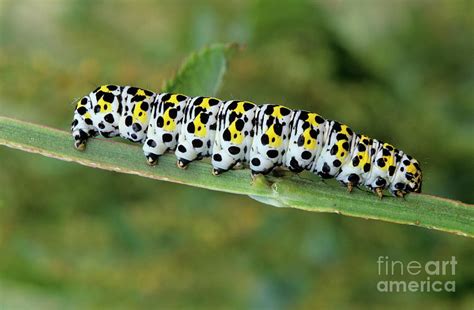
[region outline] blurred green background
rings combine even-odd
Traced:
[[[72,119],[73,101],[103,83],[132,84],[157,91],[189,53],[212,42],[240,42],[247,47],[233,57],[219,96],[224,99],[236,98],[284,104],[293,108],[304,108],[347,123],[355,130],[392,143],[421,160],[424,171],[424,192],[473,203],[474,33],[474,1],[268,1],[120,1],[0,0],[0,114],[68,130]],[[342,308],[393,308],[472,309],[474,298],[473,242],[469,239],[420,228],[264,206],[248,198],[87,168],[2,147],[0,151],[0,308],[135,308],[157,306],[168,308],[244,308],[263,309],[331,307]],[[379,293],[376,288],[378,255],[408,262],[448,259],[454,255],[458,261],[455,293]]]

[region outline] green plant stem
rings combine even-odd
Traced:
[[[283,177],[261,176],[252,181],[248,170],[234,170],[217,177],[212,175],[210,164],[205,162],[193,162],[187,170],[178,169],[175,164],[176,160],[172,153],[160,157],[158,166],[152,167],[147,166],[140,146],[100,139],[91,139],[83,153],[74,149],[71,135],[67,132],[3,117],[0,117],[0,145],[35,153],[50,157],[79,163],[90,167],[137,175],[158,180],[167,181],[220,191],[249,196],[258,201],[278,207],[287,207],[319,212],[330,212],[357,217],[418,226],[457,234],[474,238],[474,206],[457,201],[421,194],[411,194],[405,199],[386,197],[381,200],[371,193],[359,190],[349,193],[343,188],[333,182],[324,182],[314,177],[289,174]]]

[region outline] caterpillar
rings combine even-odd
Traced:
[[[250,168],[252,176],[270,173],[275,167],[282,166],[296,173],[308,170],[324,178],[335,178],[350,190],[362,184],[382,198],[384,189],[388,189],[394,197],[402,197],[411,192],[421,192],[422,174],[419,162],[411,156],[387,143],[356,133],[346,125],[333,120],[327,120],[318,114],[300,110],[293,110],[280,105],[269,104],[257,105],[249,101],[230,100],[224,101],[210,97],[190,97],[182,94],[158,93],[132,86],[103,85],[78,100],[75,110],[71,130],[76,150],[84,150],[88,138],[100,135],[107,138],[119,136],[134,142],[143,143],[143,151],[148,164],[155,165],[162,154],[173,150],[177,158],[177,166],[184,169],[193,161],[211,156],[212,173],[217,176],[243,163]]]

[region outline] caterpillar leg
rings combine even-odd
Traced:
[[[157,139],[150,135],[149,135],[146,140],[143,146],[144,155],[145,155],[147,163],[151,166],[157,165],[159,156],[163,155],[168,149],[168,148],[161,139]],[[149,131],[150,133],[150,129],[149,127]]]
[[[374,190],[374,191],[379,198],[380,199],[382,199],[384,195],[383,194],[383,188],[381,187],[376,187]]]
[[[349,193],[351,193],[353,189],[354,185],[352,182],[348,182],[347,185],[347,189]]]
[[[233,163],[225,169],[226,168],[221,168],[213,166],[212,173],[213,175],[217,176],[228,171],[232,169],[244,169],[244,167],[240,161]]]
[[[356,183],[349,181],[343,181],[339,180],[340,184],[345,187],[347,188],[348,193],[351,193],[355,187],[356,188],[358,185],[358,183]],[[322,180],[324,180],[323,178]]]
[[[407,193],[403,191],[397,190],[399,191],[396,191],[393,193],[392,194],[397,197],[402,198],[404,198]]]
[[[223,173],[229,171],[224,169],[218,168],[213,168],[212,170],[212,174],[215,176],[217,176]]]
[[[197,156],[192,160],[186,160],[188,159],[178,157],[177,163],[177,167],[181,169],[187,169],[189,164],[194,161],[197,160],[201,160],[205,157],[201,156]]]
[[[190,163],[196,159],[198,155],[191,144],[187,141],[183,139],[178,146],[175,152],[175,154],[177,158],[177,167],[181,169],[186,169],[189,164]],[[179,138],[181,139],[181,135]]]
[[[143,146],[144,155],[145,155],[147,163],[151,166],[157,165],[159,157],[165,153],[170,150],[174,150],[176,144],[172,144],[170,148],[169,143],[166,143],[161,136],[153,135],[149,134]],[[184,167],[189,163],[183,163],[179,167]],[[150,133],[150,125],[148,133]],[[166,137],[166,134],[163,136]]]
[[[74,145],[76,149],[80,151],[84,151],[86,147],[86,143],[88,138],[89,138],[89,134],[87,133],[87,129],[78,127],[72,133],[74,140]]]
[[[348,176],[348,180],[347,184],[348,192],[352,192],[353,188],[359,185],[361,180],[360,176],[354,173],[353,173]]]
[[[177,160],[177,167],[184,170],[185,168],[186,170],[188,166],[191,161],[181,158]]]
[[[216,152],[214,149],[214,153],[212,157],[212,164],[213,168],[212,173],[216,176],[225,172],[226,172],[236,165],[237,163],[234,158],[229,155],[228,153],[221,150]]]
[[[263,156],[259,154],[254,154],[254,156],[251,160],[250,163],[250,167],[252,175],[256,175],[261,174],[265,175],[271,172],[275,166],[274,162]]]
[[[145,154],[147,164],[151,166],[153,166],[157,165],[159,156],[157,154],[149,153],[147,154]]]

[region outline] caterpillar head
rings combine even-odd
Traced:
[[[408,155],[404,154],[402,158],[392,183],[391,184],[390,191],[396,196],[403,196],[409,192],[413,192],[420,193],[422,188],[422,172],[418,161],[412,157]]]

